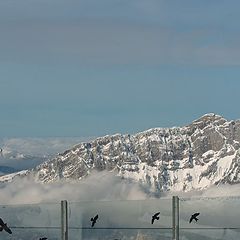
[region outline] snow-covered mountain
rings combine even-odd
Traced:
[[[240,120],[232,121],[228,121],[219,115],[211,114],[207,114],[187,125],[183,127],[163,128],[155,128],[133,135],[123,135],[119,134],[101,137],[91,141],[79,144],[46,162],[27,172],[27,174],[33,174],[37,180],[45,183],[64,179],[68,180],[72,179],[77,180],[91,174],[94,170],[103,171],[101,170],[114,171],[123,178],[139,182],[142,185],[155,192],[166,191],[186,191],[203,189],[215,185],[227,183],[234,184],[240,182]]]

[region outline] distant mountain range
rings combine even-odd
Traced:
[[[19,171],[26,169],[30,169],[35,167],[43,162],[48,160],[50,158],[49,157],[44,155],[42,156],[37,156],[25,154],[21,153],[17,151],[12,151],[3,149],[3,150],[0,155],[0,175],[2,175]]]
[[[79,180],[93,173],[94,170],[101,171],[112,171],[123,178],[138,182],[142,186],[155,193],[165,191],[182,191],[199,190],[207,188],[213,185],[226,184],[224,183],[235,184],[240,182],[240,120],[233,121],[229,121],[218,115],[210,113],[205,115],[188,125],[183,127],[163,128],[155,128],[133,135],[128,134],[124,135],[118,134],[101,137],[91,141],[79,144],[68,150],[43,163],[31,170],[27,171],[24,175],[33,175],[36,180],[44,183],[62,180]]]
[[[4,166],[0,166],[0,176],[13,173],[18,171],[18,170],[12,167]]]
[[[78,137],[71,137],[73,138],[67,137],[66,138],[60,137],[47,138],[0,138],[0,166],[12,167],[15,171],[19,170],[30,169],[35,167],[45,161],[46,161],[54,156],[58,153],[63,151],[68,148],[83,141],[83,140],[88,141],[92,138]],[[5,173],[5,171],[2,172]]]

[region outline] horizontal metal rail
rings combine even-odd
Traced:
[[[154,227],[156,228],[148,227],[93,227],[95,228],[89,227],[69,227],[69,229],[84,229],[89,230],[87,229],[95,230],[120,229],[124,229],[129,230],[127,229],[133,230],[135,229],[158,230],[162,229],[169,230],[173,228],[169,227]],[[227,230],[225,229],[235,230],[239,229],[240,231],[240,227],[199,227],[193,228],[195,227],[180,227],[181,230]],[[34,226],[36,227],[30,226],[9,226],[10,228],[15,229],[61,229],[61,227],[53,226],[52,227],[46,226]]]
[[[223,230],[230,229],[235,230],[233,229],[237,230],[235,229],[240,229],[240,227],[200,227],[198,228],[181,228],[179,229],[189,230],[193,229],[194,230],[198,230],[196,229],[203,230]]]
[[[142,227],[97,227],[99,228],[93,227],[95,228],[89,227],[69,227],[69,229],[82,229],[91,230],[89,229],[94,230],[109,230],[107,229],[112,230],[118,229],[125,230],[132,230],[136,229],[136,230],[140,229],[147,230],[152,230],[167,229],[169,230],[173,228],[168,227],[170,228],[165,227],[167,228],[158,228]]]
[[[61,229],[60,225],[59,227],[54,227],[56,226],[51,227],[47,226],[49,227],[44,226],[40,227],[41,226],[34,226],[36,227],[31,226],[27,227],[28,226],[9,226],[9,228],[14,229]]]

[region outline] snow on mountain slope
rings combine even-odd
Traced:
[[[164,128],[155,128],[133,135],[124,135],[118,134],[110,136],[101,137],[89,142],[79,144],[48,161],[38,166],[26,174],[33,174],[38,181],[45,182],[50,182],[57,181],[61,179],[72,180],[70,179],[78,180],[90,174],[94,170],[103,171],[101,170],[114,171],[123,178],[136,181],[150,190],[155,192],[166,191],[180,191],[201,190],[213,185],[228,183],[233,184],[240,182],[240,170],[239,166],[240,158],[240,121],[228,121],[219,115],[211,114],[206,114],[192,123],[184,127]]]
[[[17,177],[24,175],[24,177],[27,172],[27,170],[23,170],[23,171],[18,172],[5,175],[1,176],[0,177],[0,182],[7,182],[12,181],[14,177],[19,176]]]

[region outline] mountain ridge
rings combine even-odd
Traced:
[[[66,151],[43,163],[31,170],[26,172],[26,175],[33,175],[36,180],[44,183],[62,180],[79,180],[89,175],[94,170],[100,171],[104,170],[109,171],[115,171],[117,175],[125,179],[136,181],[150,191],[154,192],[202,190],[211,186],[228,183],[235,184],[240,182],[240,169],[239,165],[240,161],[240,120],[228,121],[219,115],[211,113],[206,114],[187,125],[182,127],[162,128],[152,128],[142,132],[133,135],[127,134],[123,135],[121,134],[107,135],[88,142],[81,143]]]

